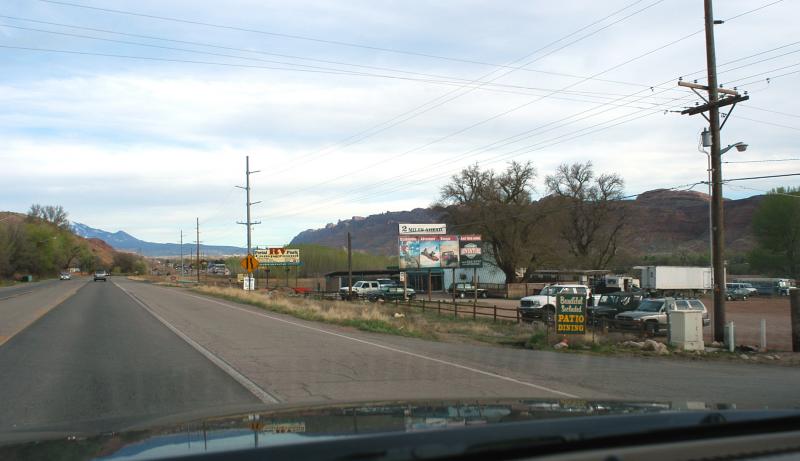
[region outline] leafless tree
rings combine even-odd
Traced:
[[[449,224],[461,233],[473,232],[480,233],[498,268],[504,272],[508,281],[517,281],[520,277],[516,269],[524,268],[523,279],[536,264],[535,228],[537,221],[536,210],[531,195],[533,188],[532,182],[536,176],[536,171],[530,162],[523,163],[511,162],[505,171],[498,173],[492,170],[481,170],[477,164],[470,166],[451,178],[450,182],[441,189],[440,201],[437,205],[442,209]]]
[[[619,238],[625,222],[624,210],[617,201],[621,199],[624,186],[624,180],[615,173],[595,176],[592,163],[588,161],[584,163],[561,164],[553,175],[549,175],[544,179],[548,192],[557,198],[560,206],[568,206],[567,217],[562,221],[561,234],[568,245],[570,253],[584,264],[589,264],[594,268],[606,268],[616,253]]]
[[[51,223],[58,227],[65,228],[69,228],[68,214],[61,205],[55,206],[48,205],[44,206],[37,204],[33,204],[28,212],[28,218],[39,219]]]

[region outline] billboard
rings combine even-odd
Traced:
[[[446,224],[399,224],[399,235],[442,235],[446,234]]]
[[[295,266],[300,265],[300,250],[281,247],[268,247],[264,248],[257,248],[253,250],[253,254],[258,261],[260,266]]]
[[[481,241],[481,235],[463,235],[459,237],[459,259],[461,268],[481,268],[483,265]]]
[[[399,253],[399,266],[400,270],[407,269],[454,268],[459,267],[459,249],[458,236],[449,235],[429,236],[400,236],[398,241]]]

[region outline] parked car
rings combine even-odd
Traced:
[[[62,280],[70,280],[71,278],[71,274],[67,272],[61,272],[59,276],[59,279]]]
[[[596,323],[605,320],[612,320],[618,313],[636,310],[643,299],[643,294],[640,292],[622,292],[621,291],[601,295],[596,305],[587,307],[587,318],[590,323]]]
[[[410,288],[405,289],[405,297],[404,294],[404,287],[393,285],[385,285],[378,291],[371,292],[367,293],[366,298],[371,302],[384,301],[404,300],[406,299],[413,300],[415,296],[414,290]]]
[[[99,270],[94,272],[93,281],[99,281],[97,280],[107,281],[107,273],[103,270]]]
[[[456,283],[455,285],[451,284],[447,292],[453,293],[455,289],[455,293],[459,298],[471,297],[475,296],[476,289],[477,289],[477,296],[481,298],[487,298],[488,296],[487,290],[481,288],[477,288],[471,283]]]
[[[699,299],[652,298],[643,299],[636,310],[620,313],[615,316],[615,327],[624,330],[645,331],[652,335],[656,335],[667,332],[669,319],[668,318],[669,312],[677,310],[702,310],[702,322],[704,327],[709,325],[710,321],[706,307]]]
[[[383,290],[390,287],[398,287],[402,288],[402,284],[401,284],[396,281],[392,279],[378,279],[376,280],[379,284],[379,289]],[[414,289],[406,286],[406,293],[408,297],[413,297],[416,293]]]
[[[730,301],[741,300],[746,300],[750,295],[751,297],[751,292],[747,288],[743,287],[729,286],[732,285],[742,285],[740,284],[726,284],[726,299]]]
[[[352,291],[353,297],[359,298],[366,297],[367,293],[376,292],[380,290],[380,285],[378,281],[358,281],[353,284],[352,290],[350,290],[348,290],[348,287],[341,287],[339,291],[341,299],[348,299],[348,294]]]
[[[752,284],[744,282],[734,282],[732,283],[726,283],[726,291],[732,291],[736,289],[744,289],[746,292],[746,296],[751,297],[749,296],[754,296],[758,295],[758,290]]]
[[[555,313],[558,294],[578,294],[586,296],[587,303],[592,303],[591,298],[592,298],[591,291],[586,285],[572,284],[555,284],[544,287],[539,294],[521,298],[519,308],[520,316],[523,321],[530,322],[536,319],[552,319]]]

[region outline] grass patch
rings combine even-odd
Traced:
[[[373,305],[341,302],[335,301],[320,301],[303,298],[292,298],[273,293],[268,295],[257,292],[246,292],[237,288],[201,287],[191,288],[195,292],[249,305],[273,312],[287,314],[305,320],[315,321],[351,327],[364,331],[391,334],[410,337],[436,339],[432,332],[418,328],[417,324],[409,317],[395,318],[386,310]]]

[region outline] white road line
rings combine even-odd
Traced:
[[[579,396],[521,380],[449,361],[416,353],[393,347],[369,341],[311,326],[243,308],[206,297],[197,296],[185,293],[180,293],[186,296],[215,303],[229,308],[238,310],[284,323],[333,336],[368,345],[390,351],[446,365],[479,374],[551,393],[568,398],[579,399]]]
[[[273,396],[239,372],[223,359],[217,356],[207,349],[192,339],[162,317],[156,313],[143,302],[115,282],[111,282],[120,289],[133,300],[178,336],[238,382],[261,401],[268,404],[280,403],[280,400]]]

